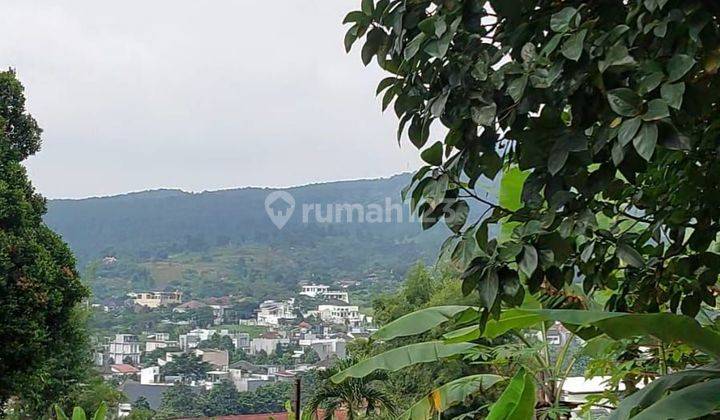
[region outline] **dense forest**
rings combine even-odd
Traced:
[[[296,200],[295,211],[286,226],[279,230],[266,214],[265,200],[272,189],[250,188],[198,193],[188,193],[177,190],[157,190],[100,198],[49,201],[46,222],[67,241],[75,253],[96,298],[122,297],[132,289],[181,289],[191,297],[218,296],[241,293],[255,298],[278,297],[294,291],[299,281],[362,281],[368,278],[385,285],[400,281],[411,264],[418,260],[433,261],[442,240],[448,231],[442,226],[423,232],[418,221],[409,219],[409,211],[405,205],[401,216],[393,209],[391,223],[369,223],[371,205],[386,210],[386,201],[399,207],[401,191],[410,181],[410,175],[404,174],[385,179],[349,181],[310,185],[286,189]],[[328,205],[335,213],[342,204],[361,205],[366,213],[364,221],[359,223],[359,213],[355,212],[350,223],[345,216],[328,223],[317,220],[313,212],[307,214],[308,224],[303,221],[304,205],[321,206],[319,216],[327,216]],[[107,256],[118,258],[114,264],[102,264],[101,259]],[[471,210],[478,213],[485,209],[480,205]]]

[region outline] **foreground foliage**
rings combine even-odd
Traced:
[[[41,130],[34,119],[26,112],[23,88],[12,70],[0,73],[0,326],[0,407],[11,397],[16,397],[22,411],[32,416],[44,412],[52,401],[61,401],[71,388],[85,373],[84,366],[88,359],[82,316],[75,307],[88,294],[75,269],[75,261],[66,244],[43,223],[42,217],[45,212],[45,201],[33,188],[21,163],[39,150]]]
[[[362,0],[361,9],[347,14],[346,49],[364,37],[360,56],[367,66],[373,59],[391,75],[377,85],[384,109],[391,106],[399,119],[398,141],[406,134],[426,164],[414,176],[405,193],[427,229],[443,220],[453,234],[442,247],[444,254],[463,270],[463,292],[477,296],[475,308],[446,307],[418,312],[377,332],[382,340],[413,334],[448,320],[470,323],[444,340],[415,344],[374,356],[333,377],[337,382],[381,369],[396,369],[445,357],[474,358],[485,352],[478,340],[513,332],[521,342],[530,326],[543,333],[549,320],[559,320],[580,337],[598,336],[624,347],[629,339],[658,346],[662,375],[667,373],[666,347],[682,342],[694,365],[718,359],[718,335],[693,319],[706,307],[715,307],[720,267],[717,236],[720,231],[720,185],[718,96],[720,31],[718,2],[695,0],[506,1],[496,0]],[[713,366],[664,376],[621,402],[615,415],[619,418],[692,418],[712,413],[719,403],[709,390],[716,385]],[[531,378],[535,374],[522,365],[488,413],[490,418],[530,418],[558,398],[547,397],[558,378]],[[476,188],[484,180],[496,180],[502,175],[498,200]],[[492,211],[471,217],[468,199],[488,205]],[[517,309],[530,295],[535,296],[545,309]],[[624,379],[632,392],[639,379],[628,374]],[[642,358],[638,344],[625,357]],[[439,132],[448,133],[441,139],[432,138]],[[430,128],[438,120],[443,130]],[[490,234],[500,224],[498,236]]]
[[[609,341],[639,336],[667,343],[679,342],[710,356],[713,364],[664,376],[621,402],[612,417],[617,419],[668,418],[694,418],[713,413],[720,403],[720,398],[714,388],[720,379],[720,334],[712,329],[701,325],[695,320],[683,315],[665,314],[634,314],[600,311],[574,310],[518,309],[505,311],[497,320],[489,321],[484,330],[476,323],[482,315],[481,307],[437,307],[415,312],[385,326],[373,337],[389,339],[419,334],[455,319],[468,325],[446,335],[446,340],[404,346],[361,361],[333,376],[331,380],[340,383],[350,378],[362,378],[383,370],[399,370],[415,364],[433,362],[451,357],[473,358],[484,351],[483,346],[475,341],[482,337],[491,338],[513,331],[519,333],[528,328],[544,329],[546,321],[558,321],[588,340],[584,346],[588,348],[598,346],[598,340]],[[428,396],[429,401],[421,400],[415,405],[423,408],[404,414],[406,418],[431,418],[447,409],[450,405],[462,403],[467,396],[483,390],[503,380],[495,375],[479,375],[459,379],[439,388]],[[532,374],[521,367],[491,408],[487,418],[531,418],[535,415],[536,395],[536,381]],[[458,397],[449,398],[449,391],[459,384],[470,386]],[[421,323],[426,326],[423,331],[408,326]],[[451,319],[446,316],[452,312],[456,314]]]

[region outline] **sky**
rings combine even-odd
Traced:
[[[160,188],[179,188],[189,192],[251,186],[281,187],[338,180],[385,177],[416,169],[420,164],[416,150],[406,141],[400,147],[395,139],[396,119],[393,112],[382,113],[374,89],[384,74],[375,64],[363,68],[357,44],[350,55],[344,52],[342,18],[360,2],[347,0],[211,0],[127,0],[116,2],[89,0],[4,0],[0,21],[4,36],[0,38],[0,67],[14,67],[26,89],[27,107],[43,129],[43,149],[26,162],[33,183],[39,192],[50,198],[81,198]]]

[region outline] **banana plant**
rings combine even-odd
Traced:
[[[374,334],[373,339],[387,340],[424,333],[451,320],[469,324],[445,335],[445,340],[414,344],[394,349],[362,361],[332,377],[333,381],[340,382],[348,378],[362,377],[378,370],[395,371],[414,364],[438,361],[451,357],[470,357],[483,349],[478,339],[497,337],[506,333],[521,335],[522,331],[534,327],[542,328],[543,323],[558,321],[585,339],[603,337],[612,340],[640,337],[668,343],[683,343],[713,358],[717,364],[675,373],[661,377],[620,402],[611,418],[616,419],[688,419],[711,414],[720,406],[720,393],[716,392],[720,384],[720,334],[686,316],[667,313],[645,314],[634,314],[604,311],[531,309],[522,308],[505,310],[497,320],[488,320],[484,329],[471,324],[481,318],[481,309],[469,306],[445,306],[425,309],[407,315],[383,327]],[[525,369],[521,369],[508,383],[498,400],[489,408],[488,419],[531,419],[537,414],[535,407],[537,378]],[[465,394],[457,392],[453,398],[447,398],[450,383],[435,390],[424,400],[419,401],[400,418],[430,419],[454,404],[459,404],[468,396],[483,391],[492,386],[506,381],[496,378],[485,378],[476,385],[464,387]],[[469,376],[452,382],[470,384],[474,381]]]
[[[56,404],[54,407],[55,415],[58,420],[89,420],[83,408],[79,407],[75,407],[73,410],[72,416],[69,418],[64,412],[60,406]],[[107,410],[108,408],[106,402],[101,402],[101,403],[95,413],[90,418],[90,420],[105,420],[107,417]]]

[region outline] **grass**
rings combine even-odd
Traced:
[[[224,324],[213,327],[213,329],[220,330],[226,329],[231,332],[235,332],[248,333],[251,338],[257,338],[262,334],[268,331],[268,328],[263,326],[246,325],[230,324]]]

